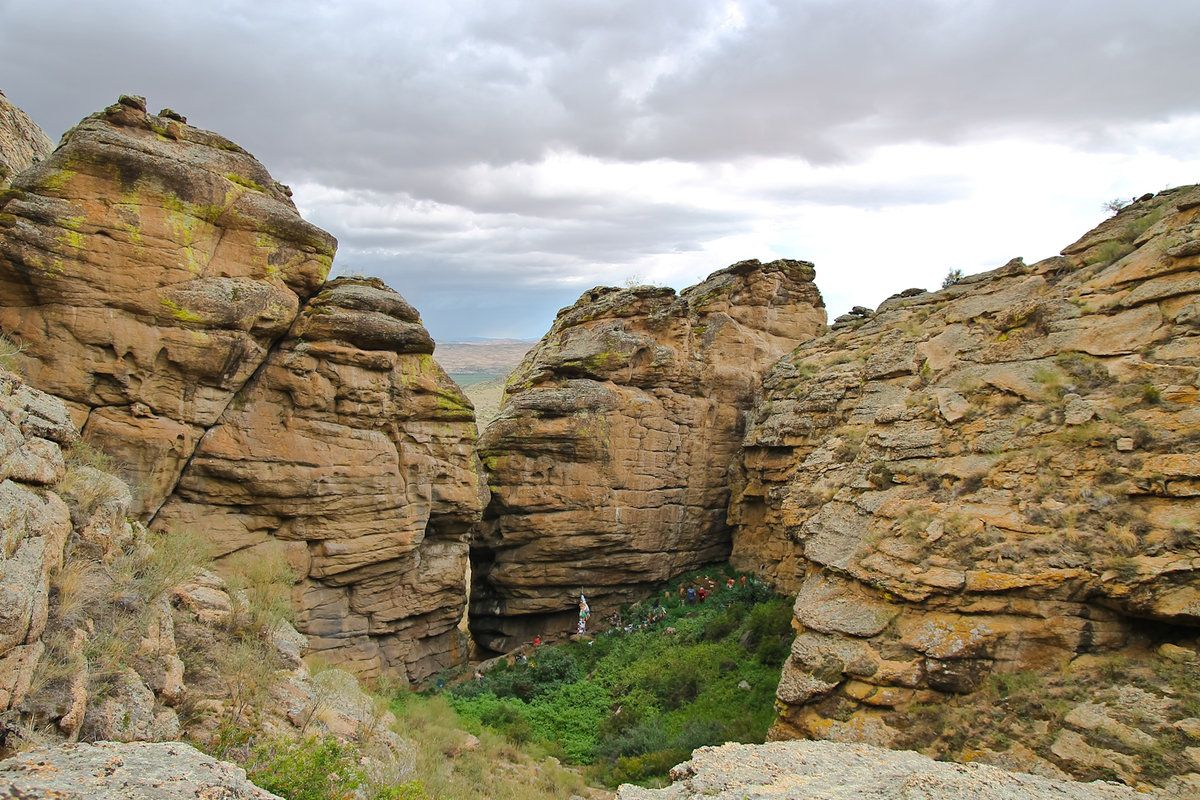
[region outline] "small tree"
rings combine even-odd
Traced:
[[[1109,216],[1114,216],[1130,204],[1130,201],[1124,200],[1119,198],[1115,198],[1105,202],[1102,206],[1104,210],[1108,212]]]
[[[942,288],[947,288],[957,283],[963,279],[964,275],[962,269],[950,269],[942,282]]]

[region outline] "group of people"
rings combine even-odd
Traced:
[[[712,577],[705,575],[690,584],[679,584],[679,594],[680,600],[689,605],[705,602],[707,598],[717,590],[718,584]],[[734,588],[739,582],[732,577],[728,577],[725,582],[725,588],[730,589]],[[747,578],[744,574],[740,579],[740,583],[743,587],[747,584]],[[664,596],[669,598],[669,592],[665,592]]]

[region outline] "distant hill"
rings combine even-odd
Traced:
[[[472,339],[463,341],[436,343],[435,358],[452,378],[463,388],[475,407],[478,430],[482,432],[498,412],[506,379],[536,342],[531,340],[507,339]]]
[[[436,343],[435,358],[442,367],[463,385],[470,383],[469,376],[506,376],[516,367],[535,342],[531,340],[505,339],[491,339],[453,342],[440,342]],[[460,375],[468,377],[467,381],[459,380]]]

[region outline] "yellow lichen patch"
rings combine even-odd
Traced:
[[[160,302],[163,307],[168,310],[175,319],[182,322],[194,323],[203,321],[203,317],[198,313],[182,307],[172,300],[168,298],[163,298]]]
[[[1064,569],[1060,570],[1049,570],[1035,573],[1015,574],[981,570],[971,570],[966,573],[965,591],[982,593],[1007,591],[1013,589],[1037,586],[1044,587],[1054,587],[1074,578],[1080,577],[1085,573],[1076,569]]]

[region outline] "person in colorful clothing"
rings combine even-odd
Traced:
[[[590,608],[584,595],[580,593],[579,602],[579,616],[577,632],[580,636],[584,635],[586,628],[587,622],[591,615]]]

